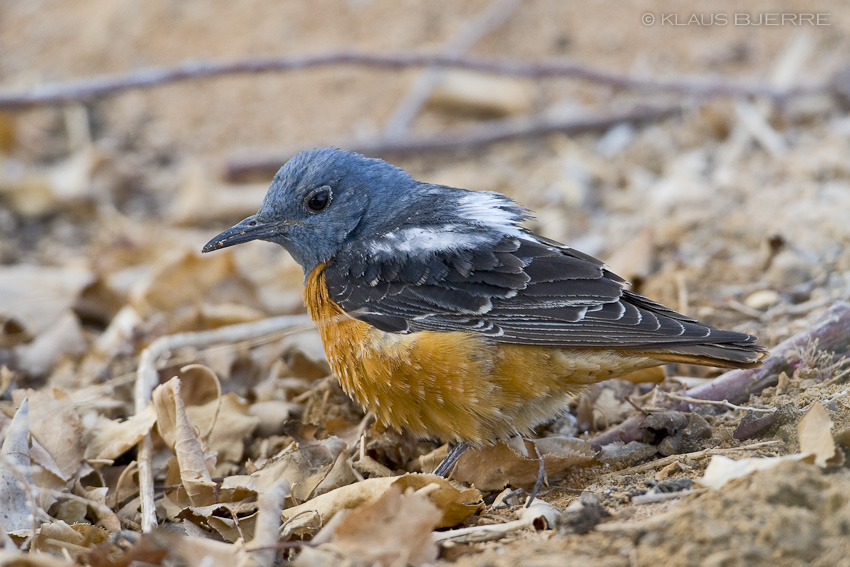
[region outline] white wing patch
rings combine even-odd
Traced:
[[[468,226],[453,224],[447,224],[437,227],[419,227],[407,228],[385,234],[369,243],[371,254],[392,253],[414,254],[456,250],[473,248],[492,241],[492,235],[471,232]]]
[[[458,199],[455,212],[460,221],[436,226],[406,227],[385,234],[368,243],[371,254],[396,254],[400,253],[408,255],[425,254],[444,251],[468,250],[484,245],[492,244],[505,237],[529,239],[518,224],[523,218],[523,213],[508,199],[498,194],[487,192],[469,192]]]
[[[522,214],[508,208],[515,205],[505,197],[491,192],[470,192],[459,199],[459,203],[456,214],[477,224],[498,230],[506,235],[517,237],[522,236],[522,232],[517,223],[522,220]]]

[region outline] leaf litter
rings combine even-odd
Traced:
[[[573,413],[541,429],[537,441],[515,440],[463,458],[450,481],[428,475],[447,448],[380,428],[347,399],[329,375],[317,335],[300,323],[271,324],[266,316],[299,314],[301,274],[282,252],[261,246],[201,258],[197,245],[220,226],[252,213],[265,187],[227,185],[211,173],[210,158],[179,149],[209,143],[183,121],[201,101],[159,100],[157,94],[138,93],[143,104],[174,116],[157,127],[185,126],[169,143],[126,108],[130,99],[93,103],[95,122],[107,135],[81,141],[68,133],[90,122],[86,107],[0,117],[3,144],[0,192],[3,238],[0,244],[0,436],[0,519],[3,565],[23,561],[34,565],[229,564],[270,566],[285,558],[305,564],[397,565],[442,562],[473,565],[562,564],[566,561],[611,565],[847,565],[849,423],[847,343],[811,341],[786,357],[771,386],[737,404],[695,403],[688,391],[715,377],[713,371],[679,366],[634,382],[617,381],[591,388]],[[718,325],[756,333],[772,346],[809,328],[825,310],[850,298],[850,258],[846,248],[850,141],[845,118],[820,101],[769,111],[759,105],[716,100],[669,121],[610,131],[600,139],[553,137],[533,142],[512,142],[468,155],[413,158],[400,164],[431,181],[507,192],[540,213],[534,228],[605,259],[646,295]],[[137,412],[133,385],[143,352],[157,345],[150,368],[151,405]],[[746,47],[742,67],[765,69],[792,39],[773,31],[774,48]],[[637,415],[639,439],[594,446],[594,438]],[[548,32],[513,40],[522,50],[567,20],[530,7]],[[436,129],[463,118],[435,107],[421,116],[422,127]],[[522,505],[539,472],[538,452],[545,467],[544,488],[528,512]],[[141,534],[145,486],[160,529]],[[571,100],[596,100],[600,93],[567,86],[551,88]],[[346,95],[357,110],[370,106],[377,91]],[[204,122],[213,140],[233,133],[223,124]],[[584,55],[605,60],[608,44]],[[253,118],[248,108],[232,113],[239,122]],[[543,90],[537,103],[558,108]],[[340,14],[328,24],[349,29]],[[231,145],[209,149],[218,159]],[[220,332],[215,340],[192,333]],[[42,63],[63,54],[44,52]]]

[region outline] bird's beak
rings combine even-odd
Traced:
[[[255,240],[264,240],[274,235],[279,234],[281,228],[279,223],[263,223],[257,220],[255,215],[245,219],[211,239],[202,249],[204,253],[239,244]]]

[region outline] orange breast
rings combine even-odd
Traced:
[[[385,424],[397,429],[404,428],[421,437],[438,437],[445,441],[464,441],[475,446],[487,445],[515,434],[527,434],[535,426],[559,415],[585,385],[659,364],[658,360],[619,353],[613,350],[566,349],[488,342],[476,333],[426,331],[407,334],[386,333],[349,316],[328,297],[322,264],[309,274],[305,284],[305,303],[320,332],[328,360],[344,390]]]

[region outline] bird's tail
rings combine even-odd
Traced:
[[[727,368],[755,368],[761,366],[762,362],[769,354],[768,350],[754,342],[756,338],[748,335],[743,341],[724,343],[667,345],[661,350],[651,353],[652,356],[665,362],[671,362],[695,364]]]

